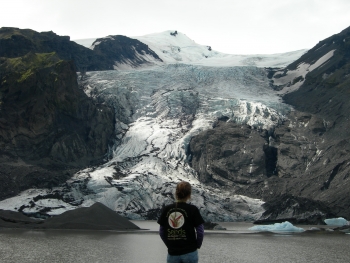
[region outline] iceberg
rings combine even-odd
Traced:
[[[340,226],[349,225],[349,222],[345,219],[341,217],[337,218],[325,219],[324,222],[328,225],[336,226]]]
[[[249,230],[256,231],[260,231],[279,232],[301,232],[306,231],[302,228],[296,227],[294,225],[287,221],[286,221],[282,223],[276,223],[272,225],[259,225],[249,228]]]

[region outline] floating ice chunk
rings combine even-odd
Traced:
[[[257,231],[261,231],[280,232],[301,232],[306,231],[302,228],[296,227],[294,225],[287,221],[286,221],[282,223],[276,223],[272,225],[259,225],[249,228],[249,230]]]
[[[341,217],[337,218],[325,219],[324,222],[328,225],[336,226],[340,226],[349,225],[349,222],[345,219]]]
[[[309,230],[312,231],[321,231],[321,228],[315,227],[310,227]]]

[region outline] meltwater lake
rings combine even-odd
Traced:
[[[99,262],[103,263],[110,262],[120,262],[131,263],[135,262],[150,263],[166,262],[166,248],[157,234],[158,225],[153,221],[132,221],[139,226],[149,230],[135,231],[93,231],[71,230],[34,230],[0,229],[0,262]],[[307,263],[350,262],[350,234],[333,234],[327,231],[315,233],[258,233],[247,229],[253,224],[247,223],[219,223],[228,230],[218,231],[206,231],[203,246],[199,251],[200,263],[219,263],[230,262],[249,263],[253,262],[266,263],[286,263],[290,262]],[[300,226],[307,230],[312,226]]]

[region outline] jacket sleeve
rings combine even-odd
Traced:
[[[201,246],[203,241],[204,235],[204,226],[205,225],[201,224],[200,225],[196,227],[197,237],[197,248],[199,249]]]
[[[159,230],[159,234],[164,243],[166,244],[166,239],[164,229],[164,227],[160,225]]]

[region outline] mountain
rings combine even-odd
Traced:
[[[348,138],[346,126],[347,74],[347,30],[330,38],[345,39],[342,43],[328,40],[307,52],[299,51],[282,54],[244,56],[223,54],[214,50],[209,46],[199,45],[180,32],[170,31],[139,37],[109,36],[98,40],[89,48],[97,55],[111,58],[113,67],[118,70],[84,72],[78,75],[79,86],[91,100],[114,109],[112,146],[108,148],[108,159],[102,164],[81,169],[58,187],[29,189],[12,198],[0,201],[0,207],[38,216],[56,215],[75,208],[89,206],[95,202],[100,202],[124,216],[134,219],[156,219],[163,204],[174,202],[173,193],[176,183],[182,180],[189,181],[193,187],[192,202],[198,206],[206,221],[274,221],[287,220],[306,223],[322,223],[325,218],[331,216],[349,217]],[[339,104],[332,106],[333,99]]]
[[[91,50],[71,41],[69,36],[59,36],[52,31],[40,33],[30,29],[22,29],[7,27],[2,27],[0,30],[0,57],[14,58],[23,56],[30,52],[37,53],[48,53],[55,52],[62,60],[73,60],[78,71],[106,70],[113,69],[113,61],[106,57],[97,55]]]
[[[296,109],[316,114],[327,121],[329,128],[332,127],[328,133],[335,139],[341,137],[348,137],[348,117],[350,113],[348,88],[350,83],[349,73],[350,69],[350,27],[337,34],[332,36],[320,42],[313,48],[284,70],[284,76],[278,76],[278,72],[274,77],[277,81],[283,80],[292,74],[297,74],[300,81],[289,87],[283,88],[287,91],[295,88],[293,86],[302,86],[293,93],[287,94],[283,97],[287,103],[293,105]],[[302,67],[307,71],[301,71]]]
[[[114,112],[104,105],[92,101],[78,86],[75,66],[72,61],[61,60],[56,53],[34,53],[30,52],[26,55],[14,58],[0,58],[0,143],[1,147],[0,164],[1,173],[0,198],[13,196],[24,190],[33,187],[53,187],[62,183],[78,170],[89,165],[101,162],[105,155],[113,132],[114,122]]]
[[[94,39],[88,39],[74,40],[78,43],[93,50],[100,49],[100,43],[109,43],[106,49],[120,52],[122,48],[127,50],[137,45],[131,42],[137,42],[139,46],[145,45],[148,47],[144,47],[136,52],[132,51],[133,55],[127,59],[120,60],[118,56],[112,55],[115,59],[115,68],[118,69],[136,68],[153,65],[159,65],[179,63],[192,65],[225,67],[232,66],[247,66],[270,67],[282,67],[287,65],[300,57],[307,50],[299,50],[281,54],[263,55],[235,55],[227,54],[216,51],[209,45],[200,45],[181,32],[168,30],[163,32],[143,36],[129,37],[127,41],[125,36],[109,36],[104,38]],[[118,38],[125,39],[122,43]],[[114,45],[119,46],[111,48]],[[152,50],[152,53],[147,50]]]
[[[208,184],[217,184],[221,187],[232,185],[237,193],[256,198],[261,198],[267,203],[263,205],[271,211],[263,216],[266,221],[281,220],[291,220],[295,222],[302,222],[307,216],[310,222],[325,215],[340,215],[350,217],[348,188],[349,190],[349,164],[349,111],[348,102],[350,98],[348,89],[349,77],[349,45],[350,27],[339,33],[320,42],[297,60],[286,67],[281,69],[268,68],[269,76],[277,95],[281,96],[284,102],[294,107],[293,109],[280,124],[275,126],[267,135],[264,130],[258,138],[257,132],[239,130],[236,125],[220,121],[213,130],[208,130],[191,139],[190,148],[193,155],[192,165],[199,173],[200,180]],[[298,211],[301,207],[310,206],[302,211]],[[250,172],[244,172],[249,166]],[[304,205],[310,202],[314,205]],[[244,155],[240,150],[244,148]],[[309,216],[305,215],[306,210]]]
[[[296,61],[283,70],[275,72],[272,78],[276,89],[281,89],[284,101],[295,108],[295,112],[291,117],[289,122],[278,128],[275,139],[280,146],[279,154],[283,156],[284,161],[277,164],[277,169],[283,171],[282,177],[297,174],[300,179],[300,190],[290,192],[303,196],[326,202],[328,206],[333,207],[338,214],[342,212],[344,216],[349,217],[349,196],[346,192],[350,185],[348,164],[349,160],[349,141],[350,137],[349,128],[349,96],[350,27],[341,32],[321,41]],[[293,164],[293,169],[287,169],[289,164]]]
[[[113,65],[114,69],[122,68],[127,67],[136,68],[141,66],[144,64],[148,64],[152,61],[158,62],[162,62],[158,55],[145,44],[135,39],[132,39],[125,36],[118,35],[116,36],[109,36],[105,38],[100,38],[95,40],[92,45],[92,50],[97,54],[102,56],[107,57],[113,60]]]

